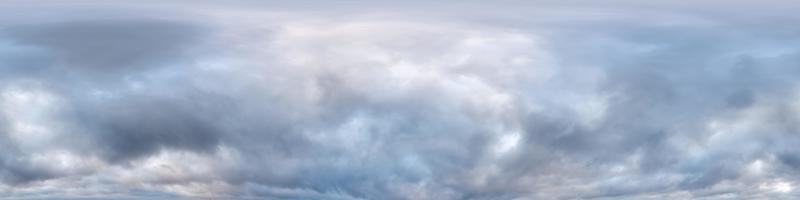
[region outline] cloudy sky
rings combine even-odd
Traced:
[[[645,3],[632,0],[592,1],[569,0],[433,1],[187,1],[0,0],[0,199],[412,199],[416,200],[481,199],[800,199],[800,25],[800,4],[777,0],[751,2],[710,0],[676,3],[657,1]]]

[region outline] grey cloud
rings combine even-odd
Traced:
[[[191,109],[198,109],[191,106],[186,106],[176,105],[171,102],[139,102],[128,98],[126,104],[120,105],[112,105],[87,114],[100,115],[93,118],[83,119],[87,121],[97,123],[99,145],[103,145],[99,151],[108,154],[109,160],[123,160],[148,155],[162,147],[179,148],[200,151],[213,151],[221,134],[214,125],[210,123],[211,119],[204,119],[192,113]],[[107,112],[100,111],[105,109]]]
[[[466,6],[449,10],[453,16],[396,14],[371,18],[334,9],[329,12],[310,11],[269,15],[240,7],[197,7],[195,19],[165,19],[132,15],[123,20],[66,20],[54,22],[20,21],[0,29],[0,131],[0,195],[15,197],[45,191],[52,192],[39,197],[105,197],[124,194],[134,198],[478,199],[664,199],[719,198],[788,199],[796,196],[798,158],[793,143],[797,142],[797,52],[793,40],[780,23],[737,23],[710,15],[660,10],[671,14],[631,17],[649,10],[645,7],[619,7],[628,14],[612,15],[607,7],[583,12],[546,12],[530,16],[551,18],[530,20],[510,17],[499,12],[471,10]],[[653,4],[674,10],[688,7]],[[325,13],[341,13],[339,17],[326,17]]]
[[[124,95],[125,80],[142,73],[162,67],[187,55],[190,48],[204,32],[194,25],[161,20],[123,20],[69,21],[65,22],[7,26],[3,28],[3,40],[9,53],[4,54],[3,75],[5,85],[12,85],[17,80],[33,80],[60,97],[67,98],[65,103],[77,106],[53,115],[78,124],[64,127],[59,132],[68,132],[72,136],[59,134],[60,140],[52,143],[54,148],[71,148],[75,151],[93,150],[100,156],[107,157],[109,161],[124,160],[134,157],[147,155],[167,144],[198,151],[212,151],[218,140],[212,126],[203,123],[200,119],[193,119],[181,109],[166,103],[135,101],[136,95],[112,98],[104,100],[92,99],[98,92],[110,95]],[[3,168],[9,171],[10,182],[20,182],[57,177],[59,173],[46,170],[37,170],[38,166],[28,163],[24,150],[6,151]],[[15,141],[8,141],[8,148],[13,149]],[[7,98],[14,98],[14,94],[6,94]],[[7,116],[6,121],[12,118],[19,116]]]
[[[195,46],[202,42],[201,38],[207,34],[207,30],[195,24],[166,19],[135,19],[86,19],[68,20],[61,22],[45,22],[25,24],[11,24],[2,28],[3,42],[11,47],[5,55],[4,71],[17,76],[50,76],[49,80],[74,81],[69,79],[87,80],[108,79],[102,82],[113,82],[124,77],[176,63],[177,61],[189,59]],[[105,84],[103,83],[88,83],[92,84]]]
[[[11,38],[14,43],[42,48],[55,60],[62,62],[57,65],[75,70],[85,68],[91,68],[91,71],[110,71],[128,68],[146,68],[168,59],[176,59],[187,49],[184,49],[187,44],[194,41],[202,33],[199,27],[194,27],[188,24],[159,20],[102,20],[69,22],[60,22],[21,26],[6,28],[7,38]]]
[[[681,31],[677,34],[657,37],[651,41],[646,40],[642,41],[635,30],[625,30],[626,33],[634,33],[632,38],[621,38],[621,41],[632,42],[645,46],[654,46],[656,49],[641,53],[620,54],[621,57],[634,55],[641,58],[624,60],[608,63],[612,91],[618,90],[624,100],[610,106],[608,120],[621,120],[612,131],[633,131],[624,136],[636,142],[620,146],[639,146],[643,148],[663,147],[667,149],[658,149],[644,158],[643,165],[650,162],[646,160],[668,158],[668,162],[662,162],[644,169],[653,168],[670,171],[669,166],[679,166],[687,162],[696,162],[674,154],[682,152],[685,144],[669,144],[669,139],[685,138],[690,141],[709,139],[704,134],[703,128],[710,116],[717,116],[748,109],[768,101],[773,104],[791,104],[794,94],[792,86],[796,81],[791,78],[796,72],[792,67],[793,60],[784,60],[785,57],[769,57],[754,59],[746,53],[730,53],[738,50],[758,48],[748,40],[740,38],[738,33],[727,30],[706,30],[699,34],[693,35],[681,26],[666,30],[667,33]],[[742,151],[724,148],[714,153],[719,155],[709,157],[696,168],[681,172],[688,175],[681,184],[681,188],[691,190],[708,188],[725,180],[736,180],[744,172],[745,163],[776,152],[752,139],[746,146],[755,145],[759,147]],[[662,137],[644,137],[640,140],[635,139],[637,135],[647,134],[648,129],[661,133]],[[791,132],[779,133],[781,138],[793,138]],[[603,59],[615,59],[614,54],[606,54]],[[712,39],[706,36],[709,32],[717,34]],[[767,134],[762,131],[755,131],[747,134]],[[623,155],[630,151],[620,151],[613,153]],[[748,58],[747,63],[742,63],[742,57]],[[630,125],[640,126],[646,130],[638,129]],[[692,45],[682,45],[690,40]],[[596,48],[589,47],[590,54]],[[607,137],[613,133],[604,133]],[[637,63],[626,63],[633,60]]]

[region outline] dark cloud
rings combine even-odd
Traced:
[[[92,123],[96,123],[98,134],[97,142],[102,146],[100,151],[112,161],[123,160],[149,155],[163,147],[187,149],[197,151],[213,151],[222,135],[218,128],[213,125],[213,119],[203,119],[204,116],[193,113],[191,109],[198,109],[193,106],[177,105],[172,102],[138,102],[132,98],[126,100],[123,105],[113,105],[85,113],[96,117],[83,120]],[[184,104],[192,103],[187,99]],[[203,110],[198,112],[205,113]]]

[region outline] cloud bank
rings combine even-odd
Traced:
[[[800,143],[800,50],[791,5],[777,0],[774,5],[708,1],[688,4],[618,2],[603,4],[579,4],[575,2],[497,2],[432,3],[320,2],[289,3],[237,1],[230,4],[174,1],[170,3],[48,2],[33,3],[11,1],[0,13],[0,199],[73,199],[96,198],[168,199],[740,199],[795,199],[799,196]]]

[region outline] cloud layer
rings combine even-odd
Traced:
[[[469,2],[457,5],[416,2],[399,4],[360,2],[334,6],[323,2],[316,5],[285,4],[241,1],[229,4],[175,2],[171,3],[119,4],[80,2],[74,4],[13,2],[0,13],[0,198],[20,199],[109,198],[161,199],[223,198],[244,199],[793,199],[798,197],[800,158],[800,126],[800,76],[797,19],[783,8],[732,2],[730,7],[713,9],[721,3],[710,1],[688,5],[662,3],[638,4],[630,2],[584,5],[548,2]]]

